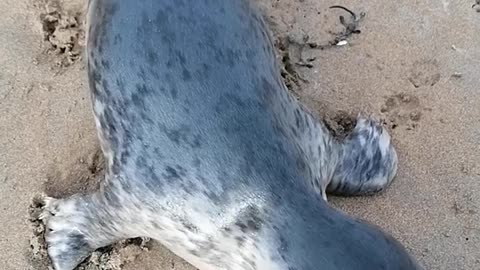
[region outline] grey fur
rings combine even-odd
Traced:
[[[398,242],[378,228],[350,218],[328,206],[324,200],[326,191],[348,195],[360,195],[384,189],[395,176],[397,160],[387,132],[372,120],[360,118],[352,135],[343,142],[335,141],[324,126],[288,93],[278,71],[271,40],[263,19],[247,0],[92,0],[89,4],[87,57],[90,86],[96,122],[102,147],[108,166],[104,186],[96,193],[64,199],[47,199],[44,215],[49,231],[46,237],[49,255],[56,270],[71,270],[93,250],[122,239],[141,236],[154,238],[201,270],[216,269],[248,269],[329,270],[348,269],[373,270],[420,269]]]

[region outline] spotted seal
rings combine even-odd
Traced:
[[[335,140],[323,124],[289,94],[280,76],[271,39],[261,15],[248,0],[91,0],[89,4],[87,55],[88,75],[96,124],[107,166],[104,184],[97,192],[60,199],[47,198],[43,218],[47,225],[46,239],[49,256],[56,270],[72,270],[94,250],[122,239],[143,236],[155,239],[200,270],[221,269],[243,270],[260,269],[311,270],[316,269],[331,270],[420,269],[398,241],[374,226],[351,218],[329,206],[326,201],[326,192],[350,196],[374,193],[386,188],[396,174],[397,156],[386,130],[370,118],[359,118],[351,134],[343,141]]]

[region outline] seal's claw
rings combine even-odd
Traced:
[[[350,196],[372,194],[384,190],[391,182],[396,174],[397,166],[397,154],[391,143],[390,137],[387,131],[377,122],[370,118],[359,118],[355,127],[351,135],[346,139],[341,147],[340,159],[331,181],[327,187],[327,192],[334,194]]]
[[[85,235],[82,231],[86,228],[82,225],[84,218],[82,214],[77,211],[74,200],[58,200],[46,197],[45,200],[45,208],[41,218],[45,220],[46,226],[45,241],[46,239],[48,253],[55,270],[72,270],[93,251],[89,244]]]
[[[55,199],[42,194],[43,195],[39,196],[38,200],[40,200],[40,204],[42,205],[42,211],[39,216],[39,219],[44,221],[45,223],[51,216],[55,216],[56,212],[55,202],[58,201]]]

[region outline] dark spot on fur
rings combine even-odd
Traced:
[[[110,144],[113,149],[116,149],[118,145],[118,139],[116,135],[117,131],[114,119],[111,110],[107,108],[99,117],[99,119],[101,127],[105,132],[108,140]]]
[[[201,146],[201,136],[197,134],[196,136],[195,134],[193,140],[191,144],[192,148],[200,148]]]
[[[161,231],[165,229],[157,223],[158,222],[152,221],[151,224],[156,230],[160,230]]]
[[[171,47],[173,47],[174,44],[176,39],[176,34],[174,30],[172,30],[169,21],[169,15],[174,13],[168,10],[172,8],[167,7],[166,10],[159,10],[156,15],[153,23],[157,27],[161,36],[161,40],[167,45]]]
[[[148,114],[143,111],[140,114],[141,119],[145,122],[151,125],[154,125],[154,122]]]
[[[263,220],[260,216],[260,212],[257,207],[251,206],[245,210],[245,211],[239,218],[235,224],[243,233],[254,232],[256,232],[260,230],[263,224]]]
[[[170,180],[179,179],[180,177],[175,168],[168,166],[167,166],[165,170],[165,174],[162,175],[168,180]]]
[[[71,232],[68,236],[69,240],[70,240],[68,245],[69,245],[71,251],[74,252],[85,252],[85,251],[90,249],[90,247],[88,244],[84,235],[79,233],[73,232]]]
[[[182,177],[186,176],[186,170],[182,167],[178,165],[176,165],[175,168],[170,166],[168,166],[165,168],[165,172],[162,176],[167,180],[171,181],[172,180],[178,180]]]
[[[199,158],[195,158],[193,162],[193,166],[196,168],[199,168],[201,164],[201,160]]]
[[[178,96],[178,92],[176,88],[177,87],[171,87],[170,89],[170,93],[173,99],[176,99]]]
[[[256,264],[252,259],[248,258],[244,258],[244,262],[242,264],[245,269],[257,269]],[[255,256],[253,253],[253,258],[255,258]]]
[[[300,109],[296,108],[294,112],[295,122],[296,127],[300,129],[301,131],[302,129],[302,123],[303,119],[301,115]]]
[[[261,227],[261,221],[256,219],[252,219],[247,221],[247,227],[252,231],[258,231]]]
[[[110,62],[108,60],[102,59],[104,60],[101,60],[102,67],[106,70],[108,70],[106,71],[110,70]]]
[[[286,254],[290,253],[289,252],[289,247],[288,243],[284,237],[281,233],[282,232],[278,232],[280,233],[279,240],[279,244],[278,251],[281,257],[285,262],[286,260]]]
[[[177,57],[177,58],[182,66],[185,66],[187,62],[185,55],[184,56],[183,52],[177,50],[175,53]]]
[[[255,51],[251,49],[247,49],[245,52],[245,56],[248,60],[252,61],[256,56],[256,55]]]
[[[118,195],[117,197],[118,191],[111,191],[109,192],[104,192],[104,194],[105,198],[109,205],[116,207],[121,207],[121,205]]]
[[[145,94],[147,92],[145,84],[136,84],[136,90],[138,94]]]
[[[225,94],[225,98],[231,103],[232,103],[239,107],[245,107],[245,102],[243,102],[241,98],[237,95],[231,94]]]
[[[191,76],[190,72],[184,68],[182,72],[182,79],[185,81],[190,81],[192,77]]]
[[[118,45],[122,40],[122,37],[118,34],[117,33],[114,37],[114,45]]]
[[[126,165],[127,161],[130,156],[130,151],[126,149],[123,151],[122,152],[120,156],[120,161],[122,165]]]
[[[146,167],[146,158],[143,156],[138,156],[136,160],[136,165],[138,168],[142,168]]]
[[[169,139],[176,144],[179,144],[180,142],[180,131],[178,130],[169,130],[171,131],[166,131],[166,134]]]
[[[292,133],[295,137],[298,137],[299,135],[298,128],[297,128],[293,126],[291,126],[290,129]]]
[[[198,228],[194,225],[188,221],[186,220],[182,220],[182,224],[185,228],[186,229],[191,232],[197,232],[198,230]]]
[[[201,257],[201,255],[198,250],[191,250],[189,251],[193,256],[200,257]]]
[[[155,157],[155,159],[163,159],[164,157],[164,156],[162,152],[159,147],[155,147],[154,151]]]
[[[173,129],[169,129],[165,127],[162,127],[162,128],[169,139],[176,144],[180,145],[184,144],[184,146],[188,146],[192,148],[200,148],[201,146],[201,141],[202,139],[200,135],[196,134],[192,134],[191,130],[188,126],[184,125],[183,125],[178,128]]]
[[[179,165],[176,165],[175,168],[176,168],[178,173],[181,177],[185,177],[187,174],[187,170],[183,167]]]
[[[300,159],[300,157],[296,159],[296,164],[298,168],[302,171],[304,171],[305,170],[307,166],[304,160],[304,159],[303,155]]]
[[[148,50],[147,55],[147,60],[150,65],[154,65],[158,63],[158,57],[157,53],[153,50]]]
[[[238,60],[239,62],[239,54],[237,52],[230,49],[227,49],[225,54],[226,58],[226,62],[229,67],[233,68],[235,65]]]
[[[102,79],[102,86],[103,94],[104,96],[108,96],[109,94],[109,87],[108,87],[109,85],[107,81],[108,80]]]
[[[144,101],[143,99],[138,92],[132,94],[131,99],[134,105],[138,107],[139,108],[143,109],[145,104],[144,105]]]
[[[242,247],[246,239],[245,240],[245,236],[236,236],[235,239],[237,243],[238,246],[241,247]]]
[[[101,74],[97,71],[98,70],[91,65],[88,66],[89,80],[90,84],[90,88],[94,95],[95,97],[100,96],[100,94],[96,86],[96,84],[101,82],[102,78]]]
[[[140,66],[139,71],[137,74],[138,74],[138,76],[143,80],[141,81],[146,81],[147,79],[146,73],[144,68]]]

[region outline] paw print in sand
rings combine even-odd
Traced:
[[[381,111],[386,117],[386,123],[391,129],[395,129],[399,127],[403,127],[407,130],[414,130],[417,126],[422,117],[422,111],[420,102],[419,98],[414,95],[409,94],[405,93],[400,93],[391,96],[387,98],[384,105],[382,106]]]

